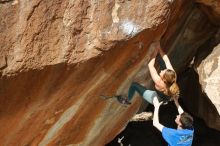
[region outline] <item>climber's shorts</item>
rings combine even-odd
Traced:
[[[145,90],[143,94],[143,98],[148,102],[151,104],[153,104],[153,98],[156,97],[157,97],[159,102],[163,100],[158,96],[158,95],[156,91],[150,90]]]

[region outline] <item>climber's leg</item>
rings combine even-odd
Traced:
[[[131,101],[131,100],[134,95],[135,91],[137,91],[141,97],[142,95],[144,99],[151,104],[153,104],[153,98],[156,97],[159,99],[160,99],[155,91],[149,90],[148,90],[143,86],[135,82],[133,82],[130,87],[129,89],[128,96],[128,100]]]
[[[133,82],[130,87],[128,93],[128,101],[131,101],[135,93],[136,90],[139,94],[141,96],[148,102],[151,104],[153,104],[153,98],[156,97],[157,97],[159,101],[160,99],[155,91],[149,90],[148,90],[143,86],[135,82]]]
[[[137,93],[145,99],[145,100],[151,104],[153,104],[153,98],[156,97],[159,99],[159,97],[158,97],[156,92],[151,90],[148,90],[143,86],[136,82],[132,82],[132,83],[129,88],[128,92],[128,96],[127,98],[122,96],[123,95],[117,95],[115,96],[120,103],[125,104],[131,104],[131,102],[130,102],[132,99],[135,93],[135,92],[139,92]]]
[[[144,96],[143,95],[146,90],[146,88],[138,83],[136,82],[132,82],[131,86],[129,87],[128,94],[128,100],[131,101],[135,93],[136,90],[138,92],[140,96]]]

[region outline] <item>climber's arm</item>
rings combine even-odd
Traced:
[[[157,50],[158,49],[160,54],[162,58],[165,63],[167,69],[170,69],[174,71],[174,70],[168,57],[166,53],[165,55],[165,53],[162,49],[160,45],[160,42],[158,42],[157,46]]]
[[[152,78],[155,83],[156,83],[160,80],[160,76],[159,76],[155,67],[154,66],[155,62],[155,58],[152,58],[148,64],[149,71]]]
[[[154,110],[153,122],[153,126],[157,128],[158,130],[162,132],[162,130],[164,126],[161,124],[160,125],[159,118],[159,112],[160,104],[161,106],[162,102],[159,103],[157,96],[156,99],[155,97],[153,101],[155,109]]]
[[[182,114],[184,111],[181,106],[180,106],[177,98],[174,98],[174,102],[177,108],[179,114]]]
[[[160,81],[161,78],[160,77],[158,74],[158,73],[154,65],[155,65],[155,61],[157,53],[158,53],[158,49],[156,48],[155,44],[152,44],[152,45],[156,51],[154,53],[151,60],[149,61],[148,66],[148,67],[151,77],[156,84],[159,80]]]

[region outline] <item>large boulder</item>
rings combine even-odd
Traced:
[[[199,117],[202,117],[209,127],[211,127],[220,130],[220,95],[219,91],[220,75],[219,77],[220,69],[220,65],[219,67],[220,59],[220,43],[219,45],[215,47],[211,54],[201,62],[201,64],[197,67],[197,71],[199,75],[199,81],[201,85],[201,91],[206,95],[203,95],[203,97],[201,101],[205,101],[207,103],[200,104],[198,109],[198,113]],[[196,103],[200,103],[200,100],[199,102]]]
[[[200,83],[201,83],[203,91],[205,92],[211,101],[215,106],[220,116],[220,87],[219,89],[220,79],[220,43],[219,45],[215,47],[211,54],[206,58],[202,62],[197,69],[198,71]]]

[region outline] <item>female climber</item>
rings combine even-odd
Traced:
[[[160,46],[160,42],[158,40],[156,43],[155,41],[152,45],[156,50],[156,51],[151,60],[149,61],[148,66],[150,73],[151,77],[155,84],[155,91],[151,90],[149,90],[145,87],[136,82],[132,82],[132,83],[129,88],[127,98],[125,98],[121,96],[117,96],[118,101],[123,104],[130,104],[131,101],[134,95],[134,94],[136,90],[139,94],[141,96],[147,101],[152,104],[153,104],[153,97],[157,96],[158,97],[160,101],[164,101],[166,102],[174,99],[179,97],[179,88],[176,82],[177,77],[176,73],[173,68],[168,57],[161,48]],[[161,70],[159,74],[158,73],[154,65],[155,65],[155,59],[158,52],[161,56],[165,64],[166,69],[162,70]]]

